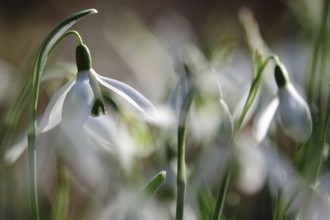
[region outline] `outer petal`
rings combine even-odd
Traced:
[[[95,143],[108,151],[115,148],[114,147],[118,144],[115,143],[115,139],[114,135],[116,134],[115,126],[112,120],[106,115],[101,115],[97,117],[94,117],[90,116],[87,120],[83,127],[86,132],[90,138]]]
[[[101,84],[109,89],[122,97],[126,100],[145,115],[149,119],[153,120],[153,121],[157,120],[157,112],[155,108],[149,100],[144,97],[144,96],[134,89],[126,84],[119,81],[104,77],[95,73],[97,79]]]
[[[70,130],[62,132],[62,140],[64,141],[62,144],[60,143],[57,149],[58,153],[68,166],[72,173],[79,181],[83,185],[94,192],[98,191],[102,191],[106,187],[107,187],[109,175],[110,174],[109,170],[105,170],[105,165],[101,159],[100,155],[98,150],[92,147],[93,146],[88,136],[81,126],[74,130]]]
[[[49,103],[46,108],[45,112],[42,118],[39,128],[37,132],[45,132],[51,129],[56,126],[60,122],[62,118],[61,116],[63,103],[66,96],[69,91],[73,85],[75,81],[71,81],[69,82],[68,82],[57,91],[52,97]]]
[[[299,143],[307,141],[311,135],[312,131],[312,121],[311,114],[309,108],[307,104],[298,93],[292,85],[288,83],[288,84],[283,87],[279,89],[279,93],[278,94],[280,99],[278,120],[285,133],[294,140]]]
[[[66,96],[64,102],[63,102],[61,127],[66,130],[69,129],[76,129],[82,127],[90,115],[93,101],[94,97],[92,89],[90,85],[88,75],[88,70],[83,72],[78,72],[76,83],[72,87]]]
[[[266,160],[259,147],[255,146],[248,145],[243,146],[241,145],[236,148],[235,156],[237,157],[239,165],[240,165],[238,177],[238,185],[241,190],[247,194],[254,194],[260,190],[265,183],[267,175]],[[243,139],[243,141],[247,141]]]
[[[61,116],[63,103],[67,94],[73,85],[75,81],[69,81],[64,85],[53,95],[48,104],[40,122],[37,126],[37,136],[50,130],[61,122]],[[28,145],[27,142],[27,131],[25,131],[22,136],[11,148],[11,149],[6,152],[5,157],[5,161],[10,164],[14,163],[22,154],[26,149]]]
[[[279,100],[278,97],[274,97],[271,101],[256,117],[253,124],[253,133],[257,141],[257,142],[261,142],[265,137],[266,135],[271,122],[274,116],[276,111],[279,104]]]

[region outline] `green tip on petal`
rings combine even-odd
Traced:
[[[92,65],[91,56],[88,48],[85,44],[81,44],[77,46],[76,51],[76,62],[78,71],[82,71],[91,69]]]
[[[288,77],[287,76],[286,71],[283,66],[279,65],[276,65],[275,68],[274,72],[275,76],[276,83],[279,88],[281,88],[286,85],[288,81]]]
[[[95,117],[100,115],[100,111],[103,114],[105,114],[105,109],[104,104],[100,99],[96,99],[93,105],[91,112],[92,116],[96,116]]]

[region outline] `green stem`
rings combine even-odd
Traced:
[[[62,34],[59,38],[51,48],[49,53],[51,53],[52,50],[57,46],[60,41],[61,41],[66,37],[70,35],[71,35],[75,36],[77,41],[78,41],[79,45],[83,45],[84,44],[82,38],[78,32],[74,30],[71,30],[64,32],[63,35]]]
[[[292,203],[292,199],[285,200],[283,197],[279,197],[278,202],[277,208],[276,211],[275,220],[283,220],[285,219],[287,210],[290,203]]]
[[[223,179],[221,183],[220,190],[218,196],[214,213],[213,218],[213,220],[220,220],[222,216],[224,206],[227,192],[228,190],[229,183],[231,176],[233,167],[233,163],[229,163],[228,167],[225,171],[225,173]]]
[[[38,200],[37,181],[37,174],[36,157],[35,138],[35,133],[31,135],[28,135],[28,152],[29,162],[28,160],[30,176],[29,180],[30,196],[30,202],[32,210],[33,219],[38,220],[39,220],[39,211]]]
[[[58,160],[58,166],[57,164],[58,172],[58,188],[56,200],[55,207],[54,206],[53,220],[61,220],[68,219],[69,207],[69,184],[68,175],[64,165],[61,161],[62,160]]]
[[[77,31],[73,30],[68,30],[70,31],[65,32],[59,40],[59,41],[63,38],[64,38],[69,35],[74,35],[81,46],[82,44],[83,46],[83,41],[80,35]]]
[[[242,112],[238,121],[238,122],[235,127],[235,131],[239,131],[240,130],[243,123],[245,117],[252,104],[253,103],[258,91],[263,74],[265,68],[270,61],[274,59],[275,63],[279,63],[278,57],[275,55],[271,55],[267,57],[263,63],[263,64],[257,67],[257,74],[251,86],[248,97],[246,101]]]
[[[194,94],[194,93],[193,89],[191,89],[186,96],[181,108],[179,119],[178,134],[178,151],[177,174],[177,192],[176,215],[176,220],[182,220],[183,218],[184,209],[185,191],[186,178],[185,175],[185,150],[186,128],[186,122],[189,110],[193,100]]]
[[[329,8],[330,0],[324,0],[323,10],[322,13],[322,17],[318,31],[316,36],[314,40],[314,44],[312,58],[311,70],[310,71],[309,79],[310,101],[314,104],[317,98],[317,92],[318,88],[321,84],[317,85],[316,82],[322,82],[323,79],[322,79],[321,75],[317,69],[320,61],[319,56],[321,55],[318,50],[322,49],[322,44],[326,43],[325,42],[326,33],[327,29],[327,23],[329,12]]]
[[[327,106],[324,118],[322,125],[320,134],[319,139],[319,145],[321,145],[320,158],[317,171],[313,185],[314,189],[316,187],[319,176],[321,172],[323,160],[323,154],[324,148],[326,144],[328,131],[329,126],[330,114],[330,94],[329,94],[327,102]]]
[[[246,101],[239,119],[235,127],[235,135],[239,134],[241,128],[245,117],[253,102],[259,89],[264,70],[267,64],[272,60],[277,64],[279,64],[279,60],[277,56],[275,55],[271,55],[267,57],[263,63],[257,64],[257,73],[255,78],[251,86],[248,97]],[[217,220],[221,219],[222,214],[228,188],[228,185],[231,177],[232,171],[233,162],[230,162],[224,176],[220,189],[217,200],[217,202],[213,217],[213,220]]]

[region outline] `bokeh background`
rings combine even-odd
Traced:
[[[91,1],[83,0],[1,0],[0,5],[0,119],[1,129],[6,127],[6,113],[26,81],[31,78],[31,72],[38,49],[42,41],[57,23],[72,13],[89,8],[97,9],[98,13],[82,20],[71,28],[78,31],[91,52],[93,61],[93,68],[100,74],[125,82],[138,90],[157,106],[162,106],[178,79],[178,72],[183,71],[179,58],[181,46],[188,43],[197,47],[221,77],[224,98],[232,112],[244,89],[248,89],[253,75],[253,64],[245,33],[240,20],[241,9],[249,9],[258,25],[262,37],[269,49],[278,55],[289,71],[290,76],[298,87],[299,92],[306,97],[309,73],[316,33],[318,33],[322,10],[323,0],[198,0],[124,0],[120,1],[100,0]],[[227,213],[233,219],[270,219],[271,215],[270,205],[272,198],[266,186],[262,185],[258,190],[251,193],[242,193],[234,186],[230,195]],[[22,201],[15,191],[16,186],[4,180],[10,175],[2,160],[0,166],[0,203],[0,219],[19,219],[29,213],[26,194],[22,195]],[[165,166],[158,160],[163,152],[156,148],[138,151],[138,156],[140,176],[132,171],[128,172],[125,180],[135,188],[135,179],[139,186],[159,168]],[[51,69],[59,65],[66,70],[75,71],[75,55],[76,39],[68,37],[58,45],[49,58],[46,69]],[[187,152],[187,163],[193,174],[198,168],[194,161],[208,161],[203,156],[212,155],[212,151],[202,154],[204,142],[195,142],[193,137],[188,143],[194,145]],[[71,213],[72,219],[89,219],[79,215],[79,210],[87,207],[91,195],[78,187],[72,189],[71,194],[75,196]],[[280,151],[284,156],[284,160],[290,164],[296,149],[291,147],[293,140],[287,140],[280,132],[270,138],[283,147]],[[51,95],[63,84],[63,80],[42,85],[40,100],[40,114],[45,108]],[[325,74],[321,86],[322,90],[318,106],[324,107],[327,94],[329,64],[325,64],[322,70]],[[46,190],[41,199],[44,217],[51,212],[51,194]],[[214,159],[219,168],[213,172],[218,174],[211,176],[215,182],[220,181],[225,166],[219,159]],[[28,115],[27,105],[14,137],[25,129]],[[153,140],[141,140],[158,146],[175,143],[175,131],[166,143],[159,143]],[[173,200],[173,187],[170,191],[160,191],[160,198],[166,194]],[[169,172],[168,180],[175,183],[175,176]],[[190,137],[196,136],[203,128],[198,130],[198,121],[196,130]],[[211,194],[216,195],[217,187],[210,187]],[[156,135],[161,140],[166,139],[158,133],[147,131]],[[271,74],[266,75],[266,86],[268,78],[273,79]],[[329,56],[329,49],[326,49],[324,57]],[[21,183],[15,183],[18,187],[24,184],[23,179]],[[165,152],[174,157],[175,152]],[[2,157],[6,149],[0,149]],[[189,219],[189,209],[185,218]],[[328,48],[328,42],[322,45]],[[275,84],[270,90],[274,92]],[[325,171],[329,168],[327,161]]]

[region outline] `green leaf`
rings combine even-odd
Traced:
[[[162,171],[157,174],[146,184],[141,192],[140,191],[139,198],[144,198],[142,199],[146,202],[153,194],[159,187],[164,181],[166,177],[166,172],[164,171]]]
[[[141,219],[136,217],[141,213],[141,211],[145,206],[148,201],[154,193],[164,181],[166,177],[166,171],[161,171],[152,178],[143,188],[137,195],[135,199],[134,199],[129,203],[125,219]]]

